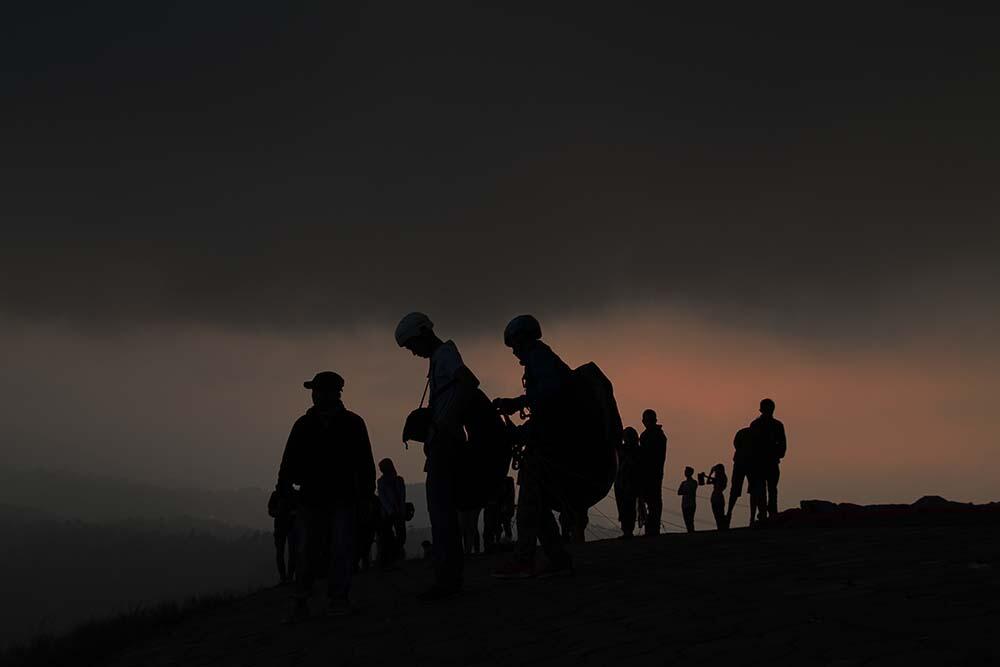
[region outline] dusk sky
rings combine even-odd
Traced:
[[[572,366],[595,360],[613,380],[625,423],[637,426],[642,408],[656,408],[669,437],[666,481],[676,483],[684,466],[730,465],[733,433],[755,416],[759,398],[773,397],[790,439],[782,474],[783,506],[808,498],[908,502],[929,493],[970,501],[1000,500],[1000,268],[1000,55],[997,19],[951,10],[890,9],[821,15],[814,6],[645,12],[614,4],[472,8],[471,4],[218,2],[22,2],[0,10],[0,360],[0,422],[5,466],[53,467],[184,487],[271,487],[289,426],[310,402],[301,381],[326,368],[346,377],[345,403],[368,420],[377,457],[392,456],[408,482],[421,479],[421,448],[401,449],[402,420],[419,401],[427,364],[395,346],[392,329],[403,313],[424,309],[455,342],[491,397],[515,394],[522,370],[502,343],[502,328],[513,315],[530,311],[541,320],[546,339]]]

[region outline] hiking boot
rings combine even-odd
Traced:
[[[444,585],[435,583],[428,589],[417,595],[417,599],[421,602],[430,603],[454,597],[462,592],[462,588],[461,584]]]
[[[572,560],[568,555],[563,558],[553,561],[547,561],[545,565],[536,573],[538,578],[542,579],[560,576],[572,575],[574,571]]]
[[[292,609],[288,615],[282,620],[282,625],[293,625],[308,619],[310,614],[307,600],[303,599],[298,599],[294,601]]]
[[[536,572],[533,562],[520,559],[514,559],[492,571],[492,577],[500,579],[524,579],[536,577]]]

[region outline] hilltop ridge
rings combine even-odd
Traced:
[[[938,664],[985,664],[1000,657],[992,633],[1000,617],[997,570],[1000,565],[1000,522],[993,513],[956,525],[935,514],[914,522],[834,527],[796,526],[594,542],[573,547],[578,571],[574,576],[546,580],[496,581],[487,576],[500,557],[472,558],[467,567],[467,593],[438,605],[420,605],[413,595],[431,580],[427,562],[408,562],[396,571],[358,576],[353,596],[359,608],[353,617],[335,619],[320,617],[290,628],[279,625],[288,603],[288,589],[267,590],[190,618],[149,640],[121,650],[109,665],[499,665],[670,664],[684,660],[705,664]]]

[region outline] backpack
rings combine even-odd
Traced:
[[[575,480],[571,485],[571,496],[577,507],[591,507],[606,496],[614,484],[618,467],[617,454],[622,442],[623,425],[610,381],[600,368],[592,361],[571,371],[571,383],[574,423],[569,426],[568,433],[573,439],[574,454],[571,461],[565,461],[575,475]]]

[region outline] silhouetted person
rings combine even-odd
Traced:
[[[639,439],[638,431],[631,427],[626,427],[623,431],[623,439],[618,458],[618,470],[614,487],[615,497],[619,520],[623,533],[622,537],[627,539],[633,537],[636,521],[637,485],[637,478],[639,471],[638,455]]]
[[[279,575],[279,585],[286,585],[294,582],[297,566],[298,544],[298,536],[296,528],[296,502],[293,494],[286,498],[276,490],[269,497],[268,508],[269,515],[274,518],[273,531],[274,542],[276,553],[276,564]],[[286,564],[286,546],[288,555]]]
[[[373,495],[364,502],[359,503],[356,521],[353,571],[358,572],[370,569],[372,547],[375,542],[382,527],[381,505],[377,496]]]
[[[694,469],[689,466],[684,469],[685,480],[680,483],[677,493],[682,498],[681,505],[682,513],[687,532],[691,533],[695,532],[695,524],[694,522],[696,510],[698,482],[693,478],[694,473]]]
[[[721,463],[714,465],[706,482],[714,487],[713,488],[710,500],[711,506],[718,530],[724,530],[728,528],[728,524],[724,493],[727,487],[728,481],[724,465]]]
[[[293,424],[283,455],[278,475],[277,489],[283,497],[289,497],[295,484],[299,486],[300,560],[302,571],[299,577],[291,621],[308,616],[308,602],[317,573],[323,569],[314,543],[330,544],[331,548],[326,557],[329,564],[328,584],[329,614],[338,615],[349,613],[349,594],[354,554],[356,519],[360,504],[373,497],[375,488],[375,467],[366,426],[362,418],[346,409],[340,397],[345,383],[338,374],[325,370],[303,385],[311,390],[313,406]]]
[[[424,540],[421,542],[422,556],[424,560],[433,560],[433,554],[432,543],[428,540]]]
[[[513,560],[493,572],[497,578],[523,578],[538,575],[547,576],[572,571],[572,560],[562,541],[552,508],[564,511],[572,509],[566,496],[565,474],[558,462],[568,449],[566,427],[573,417],[570,390],[571,370],[549,346],[542,342],[540,324],[532,315],[522,315],[513,319],[504,330],[504,341],[524,368],[522,383],[526,393],[516,398],[497,399],[494,403],[501,414],[508,415],[527,409],[531,417],[517,429],[517,437],[526,443],[518,478],[520,488],[517,505],[518,537]],[[548,561],[541,571],[535,567],[536,542],[540,543]]]
[[[482,535],[484,552],[489,553],[495,552],[501,540],[501,527],[500,506],[504,490],[502,481],[490,496],[483,510],[483,531]]]
[[[477,554],[480,553],[481,538],[479,528],[479,520],[481,508],[475,508],[468,510],[463,510],[459,512],[459,519],[462,532],[463,547],[465,555]]]
[[[391,459],[385,458],[379,462],[378,467],[381,474],[377,481],[377,490],[381,514],[379,536],[379,551],[380,565],[387,566],[403,556],[406,536],[406,493],[405,480],[397,472]]]
[[[424,444],[427,500],[432,532],[432,544],[435,566],[435,581],[432,587],[418,596],[425,601],[434,601],[454,595],[461,591],[463,583],[463,553],[457,501],[460,449],[467,441],[462,422],[462,411],[470,396],[478,386],[478,381],[465,365],[455,343],[442,341],[433,331],[433,323],[424,313],[414,312],[403,317],[395,330],[395,338],[399,346],[407,349],[417,356],[429,360],[428,385],[429,397],[427,430],[423,440]]]
[[[731,525],[733,509],[743,492],[744,482],[749,480],[752,466],[753,434],[748,426],[739,430],[735,435],[733,444],[734,448],[732,476],[727,513],[727,522]],[[754,504],[751,498],[750,524],[754,522]]]
[[[500,524],[502,535],[500,540],[510,543],[514,541],[513,528],[513,522],[516,511],[516,496],[515,483],[513,477],[507,476],[503,483],[503,490],[500,503]]]
[[[640,493],[640,501],[646,505],[645,535],[658,535],[661,527],[663,474],[666,455],[667,437],[658,423],[655,411],[648,409],[642,413],[643,432],[640,436],[639,451],[639,463],[641,468],[642,486]]]
[[[761,477],[762,488],[766,493],[766,504],[767,516],[772,517],[778,514],[778,483],[780,475],[780,461],[785,456],[787,447],[785,431],[782,422],[774,418],[775,404],[773,400],[766,398],[760,401],[760,416],[751,422],[750,427],[754,445],[754,456],[757,460],[756,471]]]

